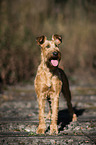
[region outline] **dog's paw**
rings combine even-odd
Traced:
[[[73,114],[72,122],[73,122],[77,121],[77,117],[76,114]]]
[[[46,126],[44,125],[39,125],[37,130],[36,133],[39,134],[44,134],[46,129]]]
[[[57,124],[51,124],[50,127],[50,135],[54,134],[58,134],[58,129]]]

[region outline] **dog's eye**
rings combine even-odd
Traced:
[[[50,48],[50,45],[49,44],[45,47]]]

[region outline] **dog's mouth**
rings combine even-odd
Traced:
[[[52,54],[51,57],[49,57],[48,61],[49,60],[48,62],[49,68],[50,66],[55,68],[58,67],[60,59],[61,59],[61,53],[57,51],[55,51],[50,54]]]
[[[53,59],[52,58],[51,63],[54,67],[58,66],[59,63],[58,60],[55,60]]]

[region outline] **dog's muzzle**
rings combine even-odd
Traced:
[[[60,53],[56,51],[55,50],[52,54],[51,62],[52,66],[57,67],[59,64],[59,60],[60,62],[61,57]]]

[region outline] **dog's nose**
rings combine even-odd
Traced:
[[[53,55],[56,56],[58,55],[58,52],[53,52]]]

